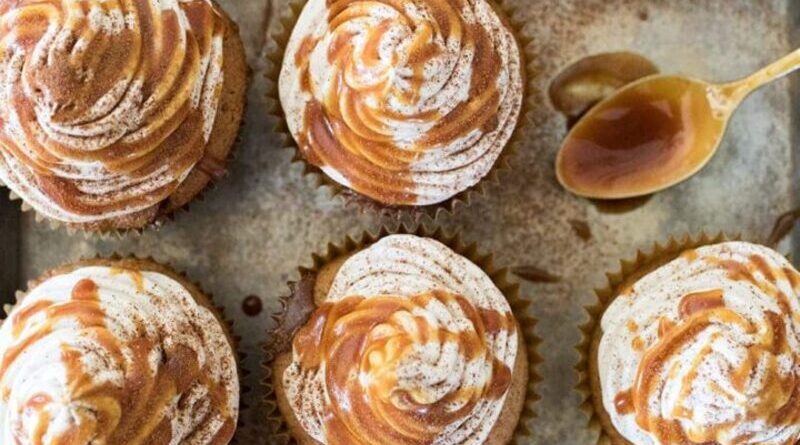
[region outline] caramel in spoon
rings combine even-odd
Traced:
[[[786,75],[800,67],[800,49],[745,79],[730,83],[718,85],[680,76],[658,75],[646,77],[630,84],[596,105],[572,128],[562,145],[556,160],[556,171],[559,182],[569,191],[580,196],[601,199],[622,199],[650,194],[672,186],[688,178],[701,169],[715,153],[724,135],[729,119],[745,97],[766,83]]]

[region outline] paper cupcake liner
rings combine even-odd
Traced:
[[[672,237],[665,243],[655,243],[649,252],[638,250],[634,259],[621,260],[619,271],[606,274],[607,282],[606,286],[595,290],[597,301],[593,304],[584,308],[590,319],[587,323],[581,326],[582,339],[577,348],[581,359],[576,367],[580,381],[576,388],[582,399],[581,408],[589,417],[589,429],[599,432],[597,445],[633,445],[615,430],[600,400],[594,396],[600,392],[598,379],[592,377],[597,375],[594,347],[599,340],[600,321],[606,309],[617,296],[647,274],[678,257],[685,251],[740,238],[738,235],[729,236],[721,232],[713,236],[702,233],[695,237],[687,235],[679,239]]]
[[[501,19],[512,30],[520,49],[523,92],[523,99],[516,128],[489,173],[476,184],[438,204],[423,206],[383,204],[340,184],[332,179],[318,167],[308,162],[302,154],[288,127],[279,96],[279,78],[287,44],[307,0],[288,0],[282,11],[273,11],[281,17],[278,30],[269,32],[266,56],[271,65],[264,74],[269,84],[267,88],[268,114],[278,121],[273,131],[278,134],[281,148],[293,151],[292,164],[301,164],[304,177],[310,178],[315,188],[328,190],[344,207],[354,207],[359,212],[397,219],[408,216],[415,224],[425,220],[438,221],[443,214],[454,215],[460,207],[468,207],[477,198],[485,198],[491,189],[500,185],[504,176],[512,170],[510,161],[525,143],[524,135],[533,121],[532,111],[535,107],[534,95],[530,93],[533,87],[529,82],[536,74],[530,60],[534,60],[534,54],[530,43],[533,39],[522,32],[526,21],[519,19],[519,6],[513,6],[509,0],[487,0],[500,12]]]
[[[314,286],[317,272],[329,263],[362,250],[387,236],[395,234],[410,234],[437,240],[478,266],[489,276],[508,301],[517,320],[524,340],[528,359],[528,380],[525,399],[519,421],[514,432],[512,442],[529,443],[531,439],[531,422],[536,417],[535,405],[539,398],[535,388],[541,379],[537,368],[542,359],[537,350],[541,340],[535,333],[536,320],[530,313],[531,300],[520,295],[518,283],[510,281],[508,269],[494,266],[494,256],[480,251],[475,243],[465,243],[459,234],[446,234],[442,228],[429,229],[421,225],[412,228],[402,225],[395,230],[384,225],[376,235],[365,230],[358,239],[348,236],[339,244],[329,243],[324,253],[312,255],[313,264],[311,268],[299,267],[300,281],[288,283],[289,295],[280,298],[281,309],[271,315],[277,326],[268,332],[268,338],[264,346],[265,358],[265,378],[264,382],[265,396],[263,411],[266,417],[268,434],[273,443],[292,444],[298,443],[291,435],[286,422],[278,407],[276,394],[273,384],[273,360],[280,354],[291,350],[291,344],[295,331],[307,321],[314,307],[313,301],[298,301],[295,297],[304,286]],[[297,313],[298,307],[308,306],[310,310]]]
[[[223,158],[219,160],[225,170],[224,174],[219,177],[208,176],[207,182],[184,203],[171,209],[167,200],[158,204],[159,208],[155,217],[141,227],[127,228],[114,228],[112,220],[104,220],[93,223],[69,223],[50,218],[38,212],[15,193],[9,189],[9,196],[11,200],[18,200],[22,202],[21,207],[22,212],[26,213],[31,212],[38,223],[44,223],[52,230],[65,229],[70,236],[82,233],[86,239],[95,238],[105,239],[122,238],[128,236],[140,236],[147,230],[157,230],[166,223],[174,221],[178,216],[189,211],[192,203],[203,201],[206,194],[216,189],[219,183],[228,175],[231,162],[236,158],[235,153],[242,140],[242,131],[245,125],[245,118],[248,105],[247,91],[252,77],[252,68],[248,65],[245,54],[243,52],[243,62],[247,70],[243,94],[243,109],[238,128],[231,144]],[[231,28],[231,32],[242,40],[238,24],[232,20],[222,8],[217,8],[225,15]],[[191,171],[199,170],[196,165]],[[0,186],[4,185],[0,181]]]
[[[213,295],[204,291],[202,287],[182,272],[178,272],[175,268],[157,261],[150,257],[139,257],[132,255],[120,255],[115,253],[109,256],[99,256],[89,259],[83,259],[50,269],[37,278],[27,281],[25,292],[20,290],[15,293],[15,303],[3,305],[3,315],[0,319],[0,327],[11,314],[15,307],[22,302],[29,292],[49,278],[67,273],[82,267],[92,266],[133,265],[139,270],[157,272],[177,281],[189,291],[197,302],[211,311],[215,316],[222,326],[228,341],[236,356],[238,377],[240,384],[240,401],[242,395],[250,392],[251,388],[241,385],[245,377],[252,373],[243,367],[247,354],[243,352],[240,346],[242,337],[236,333],[234,321],[226,316],[224,307],[215,303]],[[231,443],[253,443],[240,438],[243,428],[243,412],[250,409],[246,404],[240,402],[240,410],[236,432]]]

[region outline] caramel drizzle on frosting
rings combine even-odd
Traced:
[[[319,306],[305,326],[296,335],[292,346],[302,374],[322,369],[327,397],[323,409],[327,445],[405,444],[420,445],[432,443],[451,426],[462,421],[484,400],[496,400],[504,396],[511,383],[511,369],[493,356],[487,342],[502,331],[515,332],[516,323],[512,314],[475,308],[465,297],[442,291],[434,291],[409,297],[383,296],[370,298],[352,297]],[[461,359],[458,364],[481,364],[477,368],[489,377],[467,386],[464,381],[452,381],[453,377],[465,372],[464,368],[448,369],[446,374],[432,374],[429,361],[439,359],[450,354],[457,354]],[[455,331],[431,322],[439,317],[454,318],[463,330]]]
[[[676,317],[664,314],[657,319],[657,336],[648,343],[641,356],[632,386],[614,395],[612,417],[633,415],[637,426],[651,435],[653,442],[634,440],[632,435],[626,436],[636,444],[770,444],[794,445],[800,437],[800,347],[797,341],[797,294],[800,275],[775,252],[738,253],[739,244],[731,244],[716,251],[700,249],[679,261],[703,262],[701,271],[686,272],[699,281],[708,282],[704,275],[721,277],[720,287],[687,293],[677,300]],[[745,292],[723,286],[726,280],[754,290],[765,298],[763,302],[755,300],[751,303],[728,299],[729,292]],[[637,283],[632,292],[637,293],[637,285],[650,289],[650,278],[646,276],[647,286]],[[639,294],[634,299],[649,298],[652,294]],[[754,313],[766,304],[774,308]],[[716,257],[720,250],[725,258]],[[708,370],[720,368],[716,374]],[[707,410],[702,415],[697,409]]]
[[[0,100],[4,105],[0,113],[0,178],[40,213],[67,222],[91,222],[134,213],[154,206],[169,198],[203,156],[214,123],[222,88],[222,40],[227,24],[207,0],[42,0],[25,0],[0,4]]]
[[[298,25],[292,38],[297,41],[282,74],[282,100],[289,113],[289,123],[305,158],[354,190],[380,202],[392,205],[431,204],[451,196],[438,196],[442,191],[421,191],[420,183],[443,187],[435,177],[443,171],[460,177],[465,189],[487,173],[515,126],[521,102],[522,85],[519,69],[519,50],[513,38],[485,0],[429,0],[413,2],[390,0],[368,2],[347,0],[311,0],[303,15],[327,13],[321,30]],[[427,159],[438,159],[435,166],[425,166]],[[494,158],[489,162],[479,160],[485,157]],[[292,118],[293,111],[302,115]]]
[[[0,335],[6,345],[14,345],[0,351],[0,387],[2,391],[0,406],[12,432],[2,437],[15,445],[145,444],[191,443],[204,445],[227,444],[235,431],[237,395],[232,400],[230,386],[235,378],[235,363],[215,362],[218,352],[198,350],[193,336],[203,338],[198,329],[210,329],[201,323],[215,320],[212,314],[191,314],[197,326],[178,320],[165,320],[176,324],[175,329],[183,329],[185,337],[161,330],[158,321],[145,318],[151,314],[136,313],[135,301],[124,301],[126,294],[115,291],[113,287],[102,287],[91,278],[82,278],[73,285],[70,299],[61,300],[40,298],[15,310]],[[120,269],[104,269],[102,274],[85,274],[115,279],[120,284],[129,279],[136,288],[135,293],[145,294],[146,279],[139,271]],[[211,378],[208,366],[218,367],[220,372],[232,372],[227,381],[217,381]],[[64,381],[40,380],[53,376],[52,372],[41,372],[59,366],[64,368]],[[185,304],[167,301],[178,296],[162,295],[153,299],[166,299],[161,304]],[[120,307],[107,310],[108,298],[116,299],[113,304]],[[131,329],[134,335],[120,336],[119,332]],[[55,347],[60,353],[54,356],[46,355]],[[31,386],[44,388],[27,394]],[[32,370],[33,376],[18,375]]]

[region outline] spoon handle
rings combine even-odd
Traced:
[[[733,104],[737,105],[748,95],[766,84],[783,77],[799,69],[800,69],[800,48],[785,56],[751,75],[743,79],[719,86],[720,93],[726,97]]]

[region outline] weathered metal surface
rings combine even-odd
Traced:
[[[527,22],[523,32],[533,39],[529,49],[536,75],[531,81],[538,103],[524,149],[512,158],[513,168],[485,198],[440,221],[442,225],[480,243],[481,248],[495,253],[500,264],[543,271],[561,278],[560,282],[523,283],[523,291],[533,299],[544,358],[535,433],[538,444],[592,444],[596,434],[588,429],[573,388],[577,381],[573,368],[577,361],[578,325],[586,320],[582,306],[593,301],[592,288],[603,285],[604,273],[616,268],[617,259],[634,255],[637,248],[648,248],[653,242],[688,233],[727,231],[755,241],[766,239],[777,216],[794,207],[799,175],[795,166],[798,81],[783,80],[751,96],[732,120],[728,137],[712,162],[697,177],[650,199],[642,206],[625,214],[603,214],[595,205],[567,194],[556,183],[553,171],[554,154],[565,131],[565,121],[546,101],[546,86],[559,69],[587,54],[616,50],[632,50],[648,56],[666,72],[679,72],[713,80],[735,79],[786,53],[799,43],[797,2],[789,0],[679,0],[512,0],[521,5],[519,17]],[[241,26],[253,72],[246,126],[228,178],[160,231],[124,239],[100,240],[54,231],[25,214],[20,235],[20,276],[28,280],[53,266],[87,256],[114,253],[151,256],[187,272],[225,306],[243,340],[243,348],[249,355],[244,365],[253,372],[244,382],[253,389],[244,399],[253,408],[244,414],[249,427],[262,423],[258,409],[261,349],[270,321],[269,313],[299,265],[310,264],[310,254],[334,242],[387,222],[346,207],[302,176],[302,167],[289,164],[293,153],[283,150],[267,113],[264,46],[266,33],[278,30],[277,20],[287,9],[285,1],[247,0],[219,0]],[[264,300],[266,311],[256,317],[245,316],[240,305],[248,295],[258,295]],[[14,249],[3,244],[4,255]],[[592,236],[586,241],[586,224]],[[780,247],[788,253],[788,241]]]

